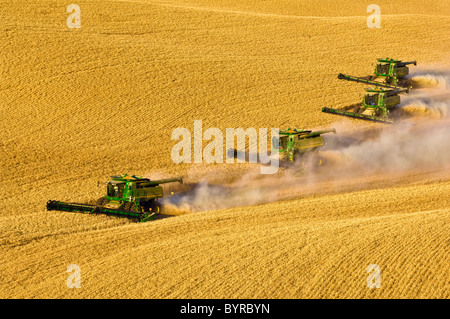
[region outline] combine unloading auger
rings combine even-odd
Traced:
[[[133,219],[142,222],[148,221],[154,219],[156,215],[160,213],[160,207],[157,200],[163,196],[163,190],[160,184],[175,182],[183,182],[182,177],[169,179],[153,180],[135,176],[124,175],[122,176],[111,176],[112,180],[107,183],[106,195],[98,199],[96,205],[73,203],[69,203],[51,200],[47,201],[47,211],[53,210],[94,214],[102,214]]]

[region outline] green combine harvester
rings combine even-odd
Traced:
[[[331,132],[336,133],[335,128],[319,131],[315,131],[300,129],[293,129],[289,128],[284,130],[280,130],[278,136],[272,138],[272,153],[279,153],[281,161],[287,159],[289,161],[284,163],[288,164],[294,162],[296,156],[302,157],[307,154],[312,154],[325,144],[324,138],[320,135]],[[245,151],[234,149],[229,149],[227,153],[229,157],[240,158],[246,161],[250,161],[251,155],[256,155]],[[321,162],[319,159],[318,163],[320,166]]]
[[[133,219],[144,222],[154,219],[156,215],[160,213],[160,206],[158,202],[159,198],[163,197],[163,190],[160,184],[175,182],[183,183],[182,177],[169,179],[153,180],[133,175],[126,175],[121,176],[111,176],[112,180],[106,183],[106,195],[98,199],[96,205],[69,203],[51,200],[47,202],[47,211],[54,210],[73,212],[78,212],[98,214],[102,214]]]
[[[338,75],[339,80],[340,79],[368,84],[371,85],[394,88],[411,88],[411,81],[405,77],[409,74],[409,69],[408,65],[412,64],[417,65],[416,61],[403,62],[400,60],[385,58],[387,59],[377,59],[377,63],[373,75],[365,77],[361,77],[349,76],[342,73]]]
[[[374,88],[366,88],[367,93],[365,94],[361,103],[354,104],[341,109],[330,108],[326,107],[322,108],[322,112],[345,116],[360,119],[392,124],[394,120],[391,115],[391,113],[400,102],[400,98],[399,94],[407,92],[408,88],[398,89],[394,89],[374,87]]]
[[[279,131],[278,145],[273,145],[274,149],[279,151],[280,155],[286,155],[290,162],[294,162],[294,155],[297,154],[301,155],[318,149],[320,147],[325,145],[324,138],[320,135],[331,132],[336,133],[335,128],[331,129],[314,132],[310,130],[296,129],[287,128],[289,129]]]

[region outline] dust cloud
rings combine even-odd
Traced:
[[[337,135],[324,135],[326,144],[317,155],[309,156],[298,160],[292,165],[281,167],[278,173],[271,175],[259,175],[258,164],[231,182],[221,184],[219,176],[229,174],[218,167],[211,175],[193,183],[192,188],[163,200],[164,206],[173,213],[195,212],[254,205],[285,199],[279,196],[280,191],[286,193],[286,189],[307,188],[318,190],[319,183],[328,182],[335,183],[345,178],[357,178],[377,174],[386,179],[392,174],[406,174],[414,170],[449,168],[450,161],[450,70],[438,70],[430,69],[417,72],[411,77],[414,88],[408,95],[403,95],[400,107],[407,116],[393,125],[385,125],[356,132],[347,118],[331,125],[337,129]],[[189,175],[196,176],[196,168],[192,168]],[[292,191],[292,197],[298,197],[301,192]],[[324,164],[317,167],[318,160]]]
[[[438,69],[432,68],[416,72],[411,78],[414,89],[412,92],[405,96],[402,96],[402,101],[400,108],[413,116],[423,117],[427,117],[435,119],[450,118],[450,70],[444,69]]]

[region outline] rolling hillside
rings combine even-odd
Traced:
[[[366,24],[368,1],[252,1],[184,0],[162,1],[145,0],[77,1],[81,9],[81,29],[67,28],[67,4],[57,1],[5,1],[0,2],[0,128],[0,148],[2,171],[0,182],[0,248],[1,298],[407,298],[448,298],[450,289],[448,260],[450,202],[449,91],[450,8],[448,1],[376,1],[382,12],[381,28],[369,29]],[[335,127],[338,135],[330,137],[324,155],[328,161],[320,173],[297,176],[281,170],[277,176],[259,177],[252,164],[174,164],[169,155],[176,142],[170,139],[173,129],[183,127],[193,132],[193,120],[202,120],[204,129],[293,127],[313,129]],[[104,193],[97,183],[107,181],[110,175],[126,173],[155,177],[183,175],[188,183],[208,182],[232,191],[193,191],[185,198],[196,202],[167,200],[167,213],[174,216],[143,224],[117,218],[45,211],[47,199],[92,203]],[[323,105],[340,107],[360,101],[364,86],[336,80],[337,73],[369,75],[377,58],[386,56],[419,62],[412,75],[430,87],[418,93],[412,92],[402,105],[415,116],[390,129],[381,124],[342,118],[320,112]],[[82,289],[70,289],[66,287],[67,265],[77,264],[81,267]],[[366,285],[370,263],[381,267],[381,289],[369,289]]]

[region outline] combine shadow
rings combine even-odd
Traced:
[[[161,213],[157,215],[156,215],[154,220],[158,220],[174,217],[176,217],[176,215],[168,215]]]
[[[271,165],[262,163],[260,159],[260,155],[257,153],[246,151],[240,151],[236,149],[228,149],[227,152],[227,158],[231,158],[244,160],[246,162],[250,162],[252,159],[252,163],[264,165]],[[272,152],[268,152],[267,156],[271,157],[272,156]]]

